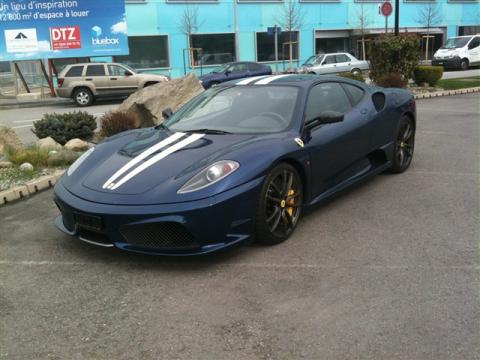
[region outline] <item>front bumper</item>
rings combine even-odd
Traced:
[[[59,97],[66,98],[70,98],[72,94],[71,89],[67,88],[57,88],[56,91],[57,96]]]
[[[55,219],[55,226],[66,234],[77,237],[81,240],[96,245],[149,254],[180,256],[205,254],[223,249],[250,239],[254,232],[254,221],[257,205],[257,201],[263,181],[262,177],[210,198],[184,203],[152,205],[115,205],[90,202],[73,195],[59,181],[55,187],[55,201],[62,214]]]
[[[446,58],[442,59],[434,58],[432,61],[432,65],[435,66],[442,66],[446,68],[460,68],[461,64],[461,58],[457,56],[456,57],[450,58]]]

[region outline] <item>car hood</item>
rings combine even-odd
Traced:
[[[138,78],[146,79],[164,81],[168,81],[168,77],[164,76],[165,75],[153,74],[137,73],[136,76],[140,77]]]
[[[109,139],[98,146],[74,172],[63,177],[63,184],[70,192],[86,200],[112,204],[154,204],[190,201],[208,197],[242,184],[254,178],[258,171],[244,171],[247,164],[255,164],[259,148],[271,146],[271,142],[278,141],[278,136],[266,135],[219,135],[170,132],[158,129],[151,128],[126,132]],[[240,169],[216,184],[195,192],[183,194],[176,193],[189,179],[218,160],[237,160],[240,164]]]
[[[220,78],[222,75],[222,73],[211,73],[204,75],[198,78],[200,79],[200,80],[205,82],[206,81],[214,80]]]

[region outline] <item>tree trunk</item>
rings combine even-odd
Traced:
[[[429,44],[429,29],[427,29],[426,45],[425,52],[425,58],[426,62],[428,60]]]
[[[362,36],[362,60],[365,60],[366,58],[365,42],[365,39],[363,33]]]

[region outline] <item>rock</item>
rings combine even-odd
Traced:
[[[0,126],[0,154],[5,154],[6,152],[6,148],[10,148],[14,150],[19,150],[24,148],[24,147],[20,139],[14,130],[14,129],[8,127]]]
[[[39,140],[38,140],[36,144],[39,149],[51,150],[54,149],[60,149],[63,147],[58,143],[51,137],[47,137]]]
[[[9,168],[13,167],[13,163],[9,161],[3,160],[1,161],[0,162],[0,169],[5,168]]]
[[[87,142],[77,138],[76,138],[68,141],[64,146],[65,149],[75,151],[80,151],[87,150],[89,146]]]
[[[54,167],[67,166],[73,163],[80,155],[80,154],[74,151],[64,149],[50,155],[50,153],[47,162],[48,166]]]
[[[131,111],[139,115],[146,124],[150,121],[150,115],[156,123],[162,122],[162,111],[169,107],[175,112],[180,107],[194,97],[204,91],[202,86],[193,72],[184,77],[164,82],[149,86],[138,91],[131,95],[119,106],[118,111],[128,112]]]
[[[50,152],[49,150],[48,157],[50,157],[58,153],[58,151],[56,150],[51,150]]]
[[[19,166],[20,171],[21,170],[24,171],[33,171],[34,169],[33,165],[27,162],[23,163]]]

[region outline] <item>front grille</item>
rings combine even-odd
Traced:
[[[119,230],[128,243],[134,245],[147,248],[158,249],[190,249],[198,246],[192,234],[187,231],[181,224],[174,222],[163,222],[159,223],[154,223],[124,226]]]

